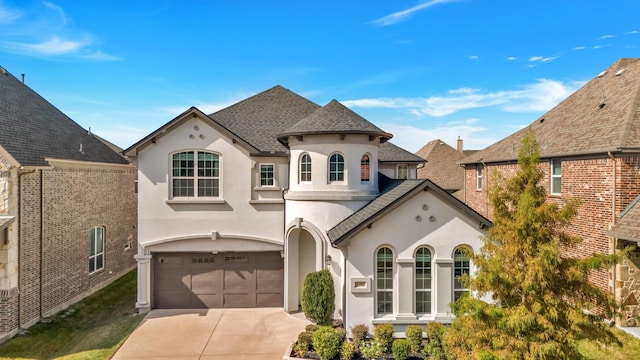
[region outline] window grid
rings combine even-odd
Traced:
[[[459,248],[454,251],[454,301],[458,300],[463,294],[469,292],[469,289],[465,288],[464,284],[461,278],[465,274],[470,274],[470,262],[464,251]]]
[[[198,151],[187,151],[173,154],[172,159],[172,197],[219,197],[219,156],[213,153]]]
[[[96,227],[91,229],[89,237],[89,272],[90,274],[103,269],[104,267],[104,239],[105,231],[104,227]]]
[[[478,190],[482,190],[483,169],[483,165],[481,164],[477,164],[476,167],[476,189]]]
[[[561,160],[553,159],[551,162],[551,194],[561,194],[561,181],[562,173]]]
[[[274,178],[274,165],[272,164],[261,164],[260,167],[260,185],[263,186],[273,186],[275,185]]]
[[[335,153],[330,156],[329,167],[329,178],[330,182],[339,181],[344,181],[344,157],[340,154]]]
[[[303,154],[300,160],[300,181],[303,182],[309,182],[312,180],[311,171],[311,159],[309,155],[305,153],[306,154]]]
[[[384,248],[379,249],[376,256],[376,304],[377,314],[389,314],[393,312],[393,254],[390,248],[382,247]]]
[[[419,248],[416,253],[415,278],[416,282],[415,286],[416,292],[415,305],[416,313],[423,314],[431,313],[431,299],[432,277],[432,267],[431,263],[432,259],[431,251],[426,248]]]
[[[397,178],[400,179],[407,179],[408,177],[408,165],[404,164],[402,164],[397,166]]]
[[[370,160],[369,156],[366,154],[362,156],[361,161],[361,181],[364,182],[369,182],[370,180]]]

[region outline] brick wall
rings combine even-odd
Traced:
[[[40,213],[41,209],[40,198],[40,187],[41,171],[33,171],[20,174],[20,191],[19,236],[20,247],[19,260],[20,314],[20,326],[33,323],[40,318],[40,232],[41,226]]]

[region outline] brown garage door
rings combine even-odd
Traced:
[[[226,308],[261,307],[283,307],[283,285],[284,279],[283,260],[279,252],[238,253],[213,254],[199,253],[154,253],[155,308]]]

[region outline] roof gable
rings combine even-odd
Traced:
[[[626,150],[640,150],[640,59],[620,59],[548,112],[528,126],[536,135],[542,157],[570,156],[574,155],[597,154]],[[522,139],[528,129],[525,128],[464,159],[463,163],[491,162],[513,160],[517,158]]]
[[[50,166],[45,158],[90,162],[121,164],[127,164],[126,160],[43,98],[4,69],[0,67],[0,146],[16,160],[21,166]]]
[[[456,163],[463,159],[465,155],[439,139],[430,141],[415,154],[428,161],[424,166],[418,170],[418,177],[430,179],[441,187],[447,190],[458,190],[463,188],[464,178],[464,169]]]
[[[606,234],[608,236],[615,237],[621,239],[635,241],[640,244],[640,195],[635,199],[633,200],[621,214],[620,219]]]

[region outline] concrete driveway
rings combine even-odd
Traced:
[[[309,322],[298,315],[292,316],[280,308],[261,308],[255,309],[164,310],[152,310],[111,359],[118,360],[143,359],[168,359],[189,360],[196,359],[209,360],[232,359],[282,359],[287,348]]]

